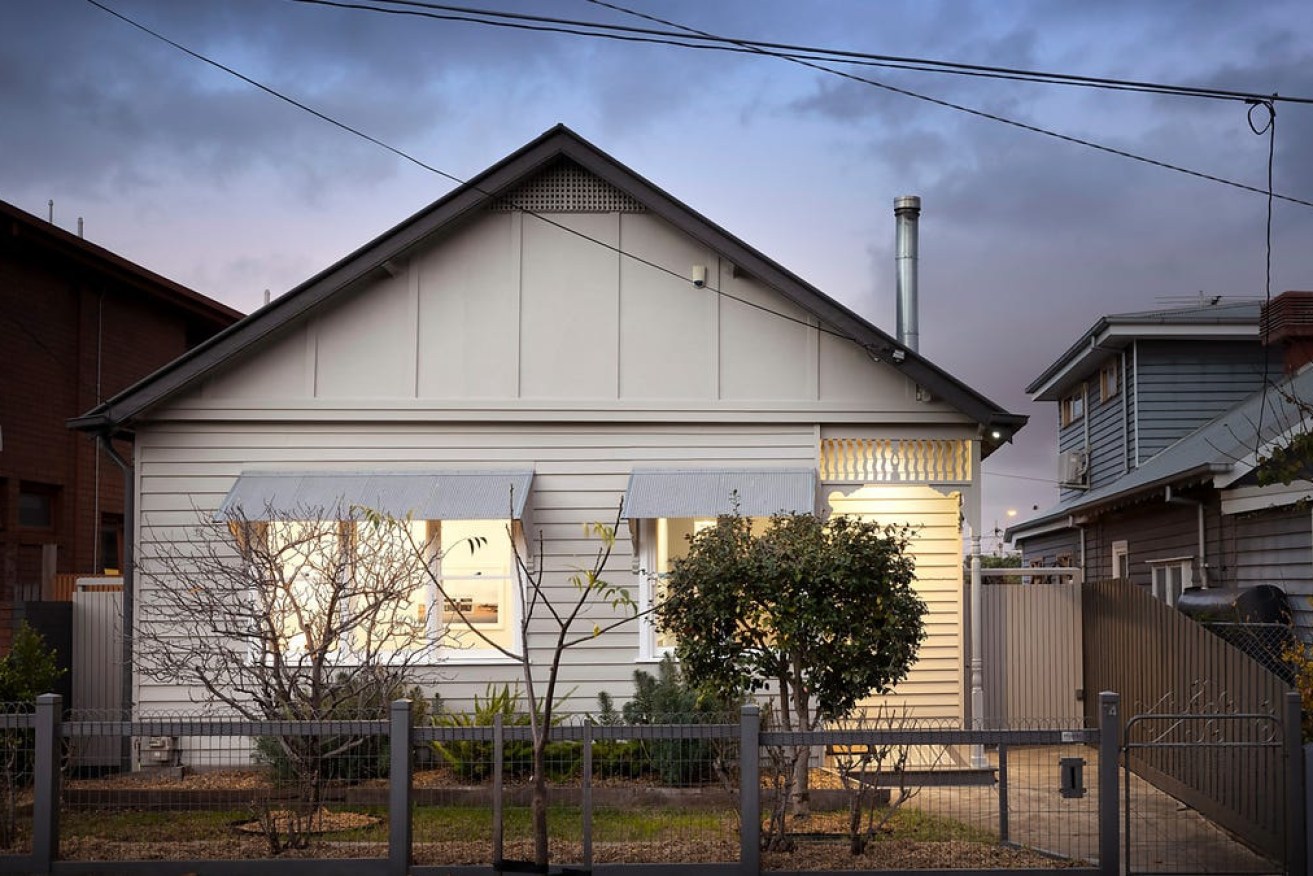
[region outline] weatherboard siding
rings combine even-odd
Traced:
[[[1139,436],[1138,461],[1142,463],[1260,389],[1264,379],[1264,349],[1250,342],[1217,342],[1202,344],[1196,342],[1140,341],[1138,347],[1137,427]],[[1279,359],[1274,359],[1268,377],[1275,377],[1281,374]]]
[[[1293,611],[1295,624],[1307,641],[1313,630],[1313,515],[1308,507],[1296,505],[1278,509],[1226,516],[1223,528],[1223,556],[1231,572],[1226,581],[1227,586],[1244,587],[1268,584],[1280,587],[1286,594]]]
[[[139,519],[138,524],[139,600],[149,602],[161,549],[184,542],[198,521],[217,508],[240,471],[257,468],[336,471],[533,466],[535,477],[526,515],[533,533],[542,533],[548,586],[558,599],[574,593],[568,576],[591,557],[599,542],[584,536],[585,523],[614,521],[632,466],[816,466],[818,449],[816,425],[764,424],[754,426],[486,424],[208,423],[173,422],[145,426],[138,434]],[[922,487],[886,487],[864,495],[833,498],[834,507],[916,527],[917,586],[928,607],[928,636],[913,674],[896,692],[918,715],[953,718],[961,715],[961,551],[957,499]],[[568,655],[563,679],[571,710],[595,710],[597,693],[605,691],[622,700],[629,695],[639,650],[638,623],[604,634]],[[454,657],[419,674],[426,686],[457,707],[467,706],[491,684],[516,684],[519,668],[494,659],[470,663]],[[193,709],[193,691],[138,678],[138,702],[143,710]],[[623,525],[608,569],[611,579],[627,583],[636,595],[638,583],[627,526]],[[618,618],[609,607],[591,607],[580,620],[581,631]],[[530,650],[540,661],[550,656],[550,629],[536,626]]]
[[[1098,489],[1123,475],[1125,471],[1125,422],[1122,393],[1121,389],[1106,401],[1102,401],[1097,374],[1090,384],[1089,411],[1089,464],[1091,489]]]

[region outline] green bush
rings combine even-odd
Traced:
[[[452,712],[442,709],[433,718],[434,726],[461,728],[492,727],[499,714],[505,728],[531,726],[530,714],[521,707],[521,695],[518,688],[507,685],[498,686],[489,684],[482,699],[476,694],[473,712]],[[461,780],[480,783],[490,778],[493,770],[493,745],[490,741],[472,740],[434,741],[433,746],[438,755]],[[578,774],[582,760],[580,743],[572,741],[548,742],[545,752],[548,777],[556,781]],[[510,779],[529,777],[533,772],[532,741],[528,739],[505,739],[503,751],[503,778]]]
[[[41,635],[24,621],[19,626],[14,635],[9,653],[0,659],[0,703],[20,704],[29,710],[34,706],[36,697],[51,690],[65,672],[57,666],[55,649],[47,648]]]
[[[686,682],[672,657],[666,655],[659,665],[656,677],[640,669],[634,672],[635,693],[632,700],[624,705],[621,713],[625,722],[632,724],[689,724],[714,723],[729,720],[737,705],[723,700]],[[669,785],[690,785],[710,782],[716,779],[715,767],[718,745],[714,740],[691,739],[647,740],[638,743],[644,765]]]
[[[16,631],[8,654],[0,658],[0,710],[7,712],[29,712],[34,711],[36,696],[49,692],[65,671],[57,666],[55,651],[47,647],[39,634],[24,621]],[[20,790],[32,785],[35,735],[33,730],[7,730],[0,732],[0,848],[10,849],[18,837],[17,815]]]

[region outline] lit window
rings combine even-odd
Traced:
[[[1117,358],[1107,360],[1100,370],[1100,402],[1106,402],[1119,393],[1119,370]]]
[[[640,573],[640,606],[645,609],[661,602],[667,591],[668,575],[675,562],[687,556],[691,539],[699,532],[716,524],[715,518],[660,518],[643,521],[640,543],[642,562]],[[677,643],[674,634],[659,628],[652,613],[642,615],[642,626],[640,634],[640,659],[655,659],[673,651]],[[770,524],[770,518],[749,518],[753,535],[760,535]]]
[[[510,612],[514,574],[514,561],[505,520],[461,520],[430,524],[439,531],[436,541],[440,547],[441,559],[439,572],[446,595],[441,614],[441,623],[449,643],[457,649],[475,652],[494,650],[489,641],[511,651],[516,646],[515,631]]]
[[[421,651],[441,644],[445,657],[484,656],[515,645],[512,605],[513,556],[504,520],[409,522],[396,527],[332,521],[271,521],[243,537],[266,538],[273,581],[264,602],[282,647],[294,653],[308,651],[316,639],[333,642],[330,649],[349,662],[351,656]]]
[[[1085,412],[1085,388],[1083,384],[1078,390],[1063,398],[1061,405],[1061,426],[1065,427],[1081,419]]]

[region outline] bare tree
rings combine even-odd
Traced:
[[[350,508],[304,507],[288,512],[266,509],[258,521],[238,512],[216,520],[201,514],[185,540],[149,536],[156,549],[140,569],[145,591],[139,604],[134,662],[143,676],[204,693],[205,700],[251,720],[319,720],[358,716],[363,707],[376,711],[392,697],[403,695],[410,667],[431,660],[439,642],[433,626],[430,575],[416,565],[409,541],[398,530],[363,520]],[[264,741],[299,782],[301,802],[315,809],[322,798],[326,765],[367,743],[365,736],[286,736]]]
[[[520,612],[515,645],[507,646],[487,634],[466,612],[457,594],[449,591],[436,564],[429,562],[418,563],[450,613],[458,621],[462,636],[476,640],[520,665],[531,723],[533,775],[532,780],[532,816],[534,835],[534,864],[544,872],[550,861],[548,846],[546,752],[552,733],[557,688],[565,652],[631,621],[641,614],[628,588],[606,582],[603,575],[615,545],[622,510],[618,509],[615,524],[589,523],[585,534],[599,541],[590,566],[575,568],[567,579],[573,592],[547,585],[542,536],[530,549],[518,541],[513,523],[506,525],[516,572]],[[366,518],[379,527],[408,535],[412,554],[419,559],[433,556],[433,546],[420,540],[406,521],[366,510]],[[530,656],[531,629],[535,637],[551,637],[550,656],[542,667],[535,665]],[[585,631],[578,630],[589,606],[599,604],[608,605],[613,613],[604,623],[591,622]]]

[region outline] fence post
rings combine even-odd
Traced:
[[[1302,707],[1301,694],[1297,691],[1287,691],[1284,702],[1283,739],[1285,748],[1287,793],[1286,818],[1287,874],[1301,874],[1306,872],[1307,856],[1307,838],[1305,834],[1306,802],[1304,753],[1302,737]]]
[[[1119,832],[1120,827],[1118,765],[1120,746],[1120,694],[1104,691],[1099,694],[1099,758],[1098,775],[1099,809],[1098,827],[1099,833],[1099,868],[1102,876],[1120,876],[1121,870]]]
[[[492,754],[493,758],[492,771],[492,792],[493,814],[492,832],[493,848],[493,867],[495,872],[502,873],[504,862],[504,824],[503,773],[504,726],[502,713],[494,715]]]
[[[741,873],[745,876],[757,876],[760,872],[760,780],[759,769],[760,709],[755,703],[742,706],[740,729],[740,849]]]
[[[59,834],[60,728],[62,697],[57,694],[42,694],[37,697],[35,720],[35,760],[32,858],[35,872],[49,874],[58,855]]]
[[[593,759],[592,752],[593,744],[591,723],[587,722],[583,724],[581,779],[581,798],[583,838],[583,862],[585,869],[591,871],[593,863],[593,814],[592,781]]]
[[[389,873],[398,876],[407,875],[412,859],[412,751],[411,702],[403,699],[391,702],[389,736],[390,750],[389,795]]]

